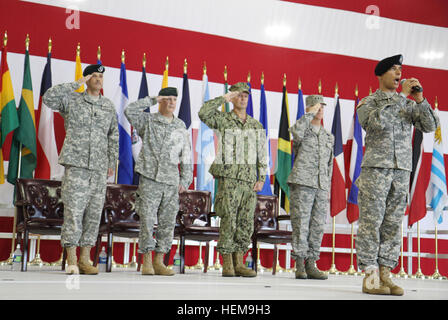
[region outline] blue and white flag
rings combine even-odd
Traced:
[[[206,124],[201,121],[196,142],[197,162],[197,175],[196,190],[206,191],[210,191],[212,195],[212,202],[214,198],[214,181],[213,177],[209,172],[210,167],[214,160],[215,156],[214,137],[214,133]],[[209,100],[208,76],[205,73],[203,76],[203,86],[202,91],[203,103]]]
[[[257,194],[264,195],[272,195],[272,191],[270,183],[270,176],[269,174],[271,166],[270,140],[268,130],[268,122],[267,107],[265,91],[264,84],[262,84],[260,89],[261,93],[260,98],[260,122],[263,126],[266,132],[267,146],[268,150],[267,151],[267,157],[268,155],[267,164],[268,164],[265,183],[264,182],[263,189]]]
[[[443,213],[443,209],[448,203],[447,187],[445,171],[443,147],[441,131],[440,125],[435,131],[433,153],[432,159],[430,181],[426,193],[426,203],[432,208],[434,216],[434,221],[439,224],[443,222],[442,213]]]
[[[127,85],[125,64],[121,62],[119,85],[114,96],[113,102],[116,108],[119,132],[119,155],[118,178],[118,184],[133,184],[133,161],[131,131],[131,126],[124,114],[125,109],[129,103]]]

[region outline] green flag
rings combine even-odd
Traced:
[[[18,109],[19,126],[14,132],[12,140],[7,179],[11,184],[15,184],[16,180],[18,177],[19,155],[20,148],[22,148],[20,175],[21,178],[33,178],[33,172],[36,166],[37,153],[36,150],[36,137],[35,120],[33,96],[29,56],[29,51],[26,49],[25,58],[25,62],[23,84],[21,97]]]

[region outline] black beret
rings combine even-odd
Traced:
[[[91,74],[95,72],[104,73],[105,69],[101,64],[96,64],[94,65],[90,65],[85,68],[83,72],[83,76],[86,76]]]
[[[375,74],[376,76],[380,76],[386,72],[394,65],[402,65],[403,57],[400,53],[399,55],[392,56],[379,61],[375,68]]]
[[[177,88],[173,87],[167,87],[160,90],[158,95],[161,96],[178,96],[178,93]]]

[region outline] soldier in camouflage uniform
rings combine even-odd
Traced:
[[[245,267],[243,263],[243,255],[247,251],[253,233],[254,219],[254,213],[257,199],[256,192],[261,191],[265,180],[267,167],[266,154],[266,137],[262,124],[248,115],[246,111],[249,93],[249,86],[245,83],[241,82],[232,86],[227,94],[208,101],[202,106],[199,112],[199,117],[209,128],[214,129],[219,141],[218,151],[214,162],[211,166],[209,171],[218,181],[218,190],[215,201],[215,211],[221,219],[220,226],[220,234],[217,249],[223,256],[223,276],[241,276],[252,277],[256,276],[256,272]],[[218,110],[224,102],[232,102],[234,107],[231,112],[222,112]]]
[[[356,109],[360,124],[366,132],[365,143],[365,152],[362,164],[362,171],[356,183],[359,188],[358,204],[360,211],[359,225],[356,243],[358,266],[367,272],[363,282],[362,292],[372,294],[382,294],[403,295],[405,291],[390,280],[390,270],[397,267],[400,247],[401,225],[407,203],[412,162],[412,126],[424,132],[434,131],[438,125],[439,120],[420,90],[421,86],[418,80],[413,77],[403,82],[401,93],[395,92],[399,85],[402,72],[402,55],[397,55],[381,60],[376,66],[375,73],[379,81],[379,88],[376,92],[361,100]],[[410,95],[414,100],[406,99]]]
[[[333,155],[334,137],[321,126],[321,121],[323,117],[323,109],[325,104],[321,95],[311,95],[306,98],[307,113],[303,116],[289,129],[294,139],[294,151],[296,155],[293,168],[287,180],[290,190],[290,196],[291,214],[293,257],[296,261],[296,279],[327,279],[326,275],[318,270],[314,262],[320,258],[320,248],[324,231],[325,220],[329,207],[329,194],[333,164]]]
[[[43,102],[50,108],[58,111],[64,119],[66,135],[58,162],[66,168],[62,181],[62,201],[64,205],[64,221],[61,232],[61,244],[67,251],[67,273],[75,273],[98,274],[98,269],[90,265],[90,249],[96,242],[100,220],[105,198],[107,177],[112,175],[118,154],[118,126],[115,108],[112,102],[100,94],[103,83],[104,66],[100,65],[89,65],[83,72],[84,77],[76,82],[57,85],[49,89],[43,96]],[[76,92],[83,84],[87,84],[87,90],[82,93]],[[80,258],[77,266],[76,247],[80,246]]]
[[[177,89],[172,87],[161,89],[158,97],[146,97],[130,104],[125,110],[126,117],[142,139],[142,146],[134,170],[140,174],[139,186],[137,192],[136,210],[140,217],[139,252],[144,254],[144,263],[142,269],[142,275],[174,275],[174,271],[167,268],[162,262],[164,254],[170,250],[172,243],[176,217],[179,207],[179,192],[185,191],[192,182],[193,175],[192,171],[190,138],[184,122],[173,115],[176,106],[177,96]],[[159,112],[155,113],[144,112],[145,109],[159,103]],[[156,242],[153,237],[154,223],[157,223]],[[151,251],[155,251],[154,263],[152,262]],[[180,173],[178,168],[180,164]]]

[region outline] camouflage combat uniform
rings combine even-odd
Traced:
[[[320,256],[320,249],[323,235],[326,216],[329,209],[329,194],[333,164],[333,153],[334,137],[322,127],[316,129],[311,123],[315,115],[312,113],[308,113],[303,116],[289,129],[294,139],[294,151],[296,156],[293,168],[287,180],[290,190],[290,198],[291,214],[293,258],[296,260],[301,259],[307,259],[318,260]]]
[[[64,247],[82,246],[80,247],[94,246],[97,238],[99,224],[104,203],[106,188],[107,172],[108,168],[114,168],[118,154],[118,126],[115,108],[110,100],[100,95],[98,99],[93,99],[87,92],[79,93],[74,91],[81,86],[76,82],[53,86],[43,95],[43,102],[50,108],[58,111],[64,119],[66,135],[58,162],[66,168],[62,180],[62,200],[64,204],[64,221],[61,233],[61,242]]]
[[[175,116],[171,121],[159,113],[143,112],[150,106],[157,104],[156,97],[146,97],[128,105],[125,111],[126,117],[142,139],[142,147],[134,170],[140,174],[139,186],[137,192],[138,197],[136,205],[136,210],[140,217],[139,253],[147,253],[153,250],[162,253],[169,252],[172,243],[175,220],[179,206],[179,200],[178,189],[180,184],[187,190],[193,179],[191,156],[191,147],[189,135],[184,122]],[[153,237],[154,223],[157,223],[156,242]]]
[[[356,242],[358,266],[363,270],[368,266],[383,266],[393,268],[397,265],[400,249],[401,223],[406,209],[412,161],[412,125],[424,132],[430,132],[435,130],[440,121],[425,98],[420,104],[405,98],[402,94],[378,91],[362,100],[356,109],[360,123],[366,132],[365,143],[365,152],[362,164],[362,170],[357,182],[359,188],[358,203],[360,211],[359,225]]]
[[[222,112],[217,109],[225,102],[225,97],[218,97],[204,103],[199,112],[199,118],[210,128],[214,130],[219,142],[217,155],[209,171],[218,181],[218,191],[215,197],[215,212],[221,217],[220,228],[220,234],[217,249],[221,254],[240,252],[246,252],[250,243],[254,224],[254,213],[257,199],[256,193],[253,189],[256,182],[265,180],[267,167],[266,152],[266,134],[262,124],[248,115],[245,122],[238,117],[235,112]]]

